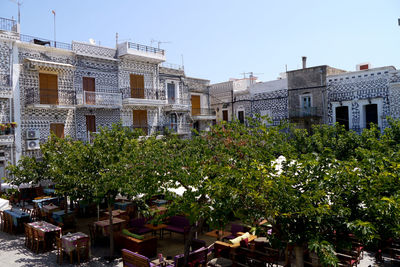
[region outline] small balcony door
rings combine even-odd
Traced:
[[[131,98],[137,98],[144,99],[144,76],[142,75],[131,74],[130,77],[130,84],[131,94]]]
[[[200,96],[198,95],[192,95],[191,97],[192,111],[192,115],[200,115],[201,111],[200,106],[201,108],[200,103]]]
[[[228,121],[228,110],[222,110],[222,120],[224,121]]]
[[[245,121],[244,116],[244,111],[238,111],[238,119],[240,123],[244,123],[244,119]]]
[[[170,114],[170,129],[174,131],[174,132],[178,132],[178,130],[177,115],[175,114]]]
[[[170,104],[174,104],[176,102],[175,95],[175,84],[173,83],[167,83],[168,102]]]
[[[39,77],[40,99],[40,104],[49,104],[56,105],[59,103],[58,98],[58,76],[54,74],[40,73],[39,72]]]
[[[84,104],[93,105],[97,104],[96,103],[95,84],[95,78],[87,77],[83,77],[83,82],[84,100]]]
[[[146,134],[147,136],[148,131],[147,114],[147,110],[133,110],[133,128],[136,129],[142,129],[145,135]]]
[[[62,138],[64,138],[64,124],[60,123],[51,123],[50,126],[50,133],[54,133],[57,137]]]

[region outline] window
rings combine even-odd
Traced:
[[[168,103],[172,104],[175,103],[175,84],[173,83],[167,83],[167,89],[168,99]]]
[[[56,136],[60,138],[64,138],[64,124],[60,123],[51,123],[50,126],[50,133],[52,133],[56,135]]]
[[[95,90],[95,78],[87,77],[83,77],[83,83],[84,99],[84,103],[90,105],[94,105],[96,101]]]
[[[50,104],[57,105],[58,103],[58,76],[54,74],[39,73],[39,77],[40,99],[40,104]]]
[[[365,116],[366,128],[368,128],[368,130],[371,126],[371,123],[378,125],[378,108],[377,104],[369,104],[364,106],[365,110]]]
[[[130,77],[131,99],[132,98],[137,98],[144,99],[144,76],[142,75],[131,74]]]
[[[336,115],[336,122],[340,124],[345,126],[346,130],[349,130],[349,110],[348,106],[339,106],[341,107],[336,107],[335,111]]]
[[[301,106],[303,109],[307,109],[311,108],[311,95],[304,95],[306,96],[302,96],[301,99]]]
[[[240,111],[238,111],[238,119],[240,123],[244,123],[244,111],[242,110]]]

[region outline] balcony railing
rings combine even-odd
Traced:
[[[185,69],[184,68],[182,65],[176,64],[165,62],[164,61],[161,65],[161,67],[172,69],[179,70],[181,71]]]
[[[128,48],[140,51],[152,53],[164,55],[165,53],[163,49],[161,49],[144,45],[139,44],[130,42],[128,42]]]
[[[97,92],[85,91],[81,94],[77,95],[77,101],[78,105],[88,105],[92,106],[111,107],[118,107],[122,105],[122,97],[121,93],[115,93]]]
[[[289,111],[289,117],[296,118],[311,117],[322,116],[321,111],[318,107],[309,107],[307,108],[291,108]]]
[[[20,34],[20,41],[22,42],[31,43],[39,45],[46,46],[63,49],[68,50],[72,50],[72,45],[67,43],[64,43],[56,41],[40,38],[27,35]]]
[[[130,128],[132,130],[142,130],[142,131],[144,135],[150,135],[155,134],[160,135],[164,134],[164,126],[157,125],[139,124],[135,125],[134,125],[127,127]]]
[[[15,20],[4,18],[0,18],[0,30],[8,31],[12,31],[17,32],[17,22]]]
[[[169,130],[179,134],[187,134],[191,133],[192,128],[192,124],[186,123],[168,123],[164,126]]]
[[[42,89],[34,88],[27,88],[26,91],[26,105],[50,105],[71,106],[76,105],[76,96],[75,91],[67,90]]]
[[[168,98],[168,104],[183,105],[187,105],[188,107],[191,103],[190,99],[184,98]]]
[[[214,109],[204,108],[192,108],[192,116],[215,116],[216,114],[215,110]]]

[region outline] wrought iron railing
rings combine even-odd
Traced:
[[[122,97],[121,93],[114,93],[98,92],[84,91],[83,94],[79,94],[77,100],[79,105],[80,104],[86,105],[103,106],[112,107],[117,106],[121,106],[122,104]]]
[[[192,108],[192,116],[215,116],[216,114],[215,110],[214,109],[204,108]]]
[[[144,45],[139,44],[130,42],[128,42],[128,48],[131,49],[152,53],[164,55],[165,53],[163,49],[161,49]]]
[[[306,108],[291,108],[289,111],[289,117],[298,118],[309,117],[322,116],[321,111],[322,110],[317,107],[310,107]]]
[[[20,34],[20,41],[22,42],[33,43],[39,45],[46,46],[63,49],[68,50],[72,50],[72,45],[67,43],[60,42],[52,40],[45,39],[37,37],[35,37],[27,35]]]
[[[188,134],[191,132],[192,128],[192,124],[188,123],[167,123],[165,126],[165,128],[169,129],[169,130],[179,134]]]
[[[75,91],[69,90],[52,89],[48,89],[28,88],[25,93],[26,95],[26,105],[38,104],[59,105],[67,106],[76,105],[76,95]]]
[[[161,94],[161,93],[159,90],[155,89],[151,89],[145,88],[147,89],[141,88],[127,88],[128,94],[128,98],[144,99],[161,100],[165,100],[165,95]]]
[[[163,62],[161,65],[161,67],[173,69],[178,70],[182,70],[180,71],[184,70],[184,66],[177,64],[170,63],[166,62]]]
[[[0,125],[0,140],[2,135],[3,136],[14,135],[15,131],[15,129],[13,128],[2,128]]]
[[[168,104],[183,105],[190,105],[191,103],[190,99],[184,98],[168,98]]]
[[[164,134],[164,129],[165,127],[161,125],[157,125],[139,124],[134,124],[136,125],[128,126],[131,130],[141,130],[144,136],[145,135],[150,135],[155,134],[159,135]]]
[[[12,31],[17,32],[17,22],[15,20],[4,18],[0,18],[0,30],[8,31]]]

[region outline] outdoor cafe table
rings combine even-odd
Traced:
[[[103,220],[95,222],[96,227],[101,228],[102,232],[104,236],[108,236],[109,234],[109,229],[108,229],[110,225],[109,219],[105,219],[107,220]],[[113,218],[112,221],[113,219],[114,230],[117,231],[122,230],[122,225],[125,221],[125,220],[118,218]]]
[[[122,215],[125,215],[126,213],[126,211],[124,210],[112,210],[112,216],[114,217],[118,217]],[[105,212],[103,213],[107,216],[109,216],[109,212]]]
[[[51,203],[47,205],[43,205],[42,207],[43,211],[47,212],[45,213],[50,213],[58,210],[59,208],[59,206],[57,206],[52,203]]]
[[[24,222],[29,222],[30,220],[30,215],[18,209],[12,209],[8,210],[4,210],[4,212],[11,215],[13,222],[13,223],[17,230],[17,232],[21,232],[23,229],[22,227]]]
[[[115,209],[126,210],[127,208],[127,206],[132,205],[132,202],[127,201],[125,202],[116,202],[114,203],[114,207]]]
[[[61,228],[45,221],[37,221],[35,222],[29,223],[29,227],[30,226],[38,231],[38,235],[44,237],[46,241],[47,247],[48,249],[54,242],[54,238],[56,235],[59,236],[61,235]]]
[[[52,212],[52,216],[55,221],[59,223],[62,223],[63,222],[63,218],[65,214],[65,210],[57,210],[59,211],[54,211]],[[75,212],[71,210],[68,210],[67,214],[71,214]]]
[[[56,200],[57,199],[59,198],[55,197],[42,197],[44,198],[36,199],[32,200],[33,203],[36,203],[39,208],[42,208],[47,202],[51,202]]]
[[[77,244],[79,240],[84,240],[88,243],[87,244],[89,248],[89,236],[81,232],[76,232],[78,233],[68,233],[67,235],[63,235],[61,238],[62,242],[62,246],[64,250],[68,253],[73,252],[71,251],[75,250]]]

